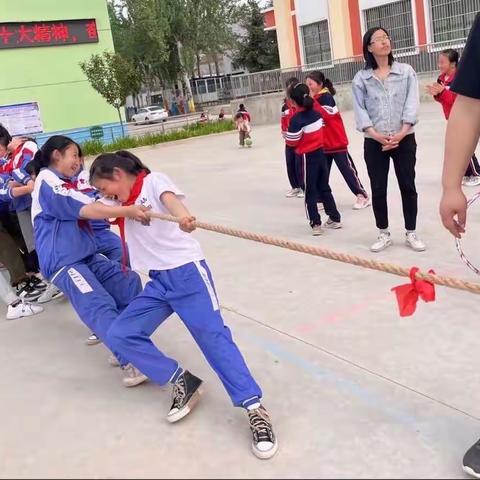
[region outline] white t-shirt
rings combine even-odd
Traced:
[[[199,243],[191,234],[183,232],[176,223],[156,219],[152,219],[150,226],[145,226],[131,219],[125,219],[125,232],[132,268],[146,273],[150,270],[166,270],[175,268],[191,262],[203,260],[204,256]],[[135,203],[150,207],[155,213],[170,214],[161,201],[160,196],[165,192],[172,192],[182,200],[186,197],[173,183],[168,176],[153,171],[144,180],[141,192]]]

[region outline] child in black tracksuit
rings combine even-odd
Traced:
[[[285,138],[287,145],[294,147],[297,154],[302,155],[304,163],[305,181],[305,199],[307,214],[314,236],[322,235],[321,220],[317,205],[317,200],[321,195],[328,218],[325,227],[337,229],[342,227],[340,214],[337,209],[328,181],[329,171],[328,162],[324,153],[323,120],[321,114],[313,109],[314,101],[309,95],[309,88],[304,84],[298,84],[291,87],[289,91],[289,97],[294,103],[297,108],[297,112],[292,118]]]

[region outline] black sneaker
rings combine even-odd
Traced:
[[[24,281],[17,285],[16,289],[16,293],[17,297],[28,302],[32,302],[37,300],[41,296],[43,292],[42,290],[36,288],[29,279]]]
[[[193,375],[189,371],[185,370],[178,378],[173,385],[173,402],[170,410],[167,416],[167,420],[171,423],[177,422],[190,413],[200,398],[200,393],[199,388],[202,384],[202,380]]]
[[[463,470],[468,474],[476,478],[480,478],[480,439],[465,453],[463,460]]]
[[[43,281],[39,278],[36,276],[34,275],[29,278],[30,283],[38,290],[44,291],[47,289],[48,285],[48,284]]]
[[[252,451],[255,456],[261,459],[268,459],[274,456],[278,449],[278,444],[275,436],[273,432],[272,425],[268,414],[264,407],[260,406],[259,408],[251,410],[247,410],[251,429],[253,437],[252,446]]]

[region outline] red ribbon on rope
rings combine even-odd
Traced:
[[[416,310],[419,297],[425,302],[432,302],[436,300],[435,291],[435,285],[427,280],[418,280],[415,276],[419,269],[418,267],[412,267],[410,271],[410,283],[405,284],[392,288],[391,291],[395,292],[399,309],[400,316],[403,317],[411,316]],[[429,274],[434,274],[434,270],[429,270]]]

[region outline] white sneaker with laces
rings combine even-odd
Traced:
[[[463,185],[468,187],[472,187],[479,186],[480,184],[480,176],[471,176],[465,178],[464,182],[462,182]]]
[[[315,236],[319,236],[323,235],[323,230],[321,225],[314,225],[312,228],[312,235]]]
[[[123,367],[122,368],[124,376],[123,381],[123,385],[126,387],[134,387],[146,381],[148,378],[130,363]]]
[[[390,234],[391,233],[381,232],[378,237],[377,240],[370,248],[371,251],[376,253],[381,251],[387,248],[392,245],[392,242]]]
[[[331,229],[341,229],[343,226],[341,222],[336,222],[329,218],[326,222],[325,227]]]
[[[6,318],[8,320],[13,320],[18,319],[24,317],[32,316],[43,312],[43,307],[20,301],[16,304],[11,304],[8,306]]]
[[[47,288],[37,300],[37,303],[44,304],[42,303],[47,303],[55,299],[56,299],[60,298],[64,296],[63,292],[59,289],[52,283],[53,284],[49,284]]]
[[[353,209],[356,210],[360,210],[368,207],[371,206],[371,199],[362,195],[358,195],[355,204],[353,205]]]
[[[424,251],[426,250],[426,246],[425,243],[418,238],[415,232],[407,232],[406,235],[406,244],[415,251],[419,252]]]
[[[299,190],[296,196],[298,198],[304,198],[305,196],[305,194],[303,190],[301,189],[297,189]]]
[[[290,198],[297,197],[298,195],[301,191],[301,189],[297,188],[293,188],[287,192],[285,196],[288,198]]]

